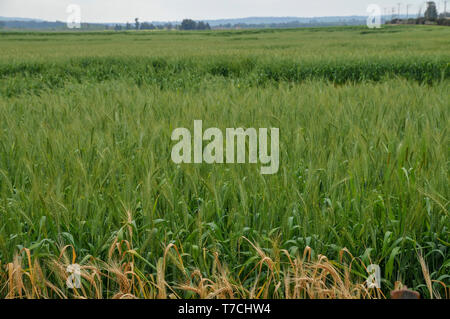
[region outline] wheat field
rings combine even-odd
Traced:
[[[287,30],[206,31],[202,32],[2,32],[0,41],[0,298],[389,298],[389,291],[405,284],[427,298],[450,298],[449,186],[450,31],[447,27],[400,26],[371,31],[362,27],[311,28]],[[257,164],[176,164],[171,161],[171,132],[178,127],[192,128],[195,120],[202,120],[205,127],[276,127],[280,129],[280,169],[276,175],[261,175]],[[72,290],[66,286],[68,264],[80,264],[82,271],[82,288]],[[381,266],[381,289],[368,289],[365,284],[369,264]]]

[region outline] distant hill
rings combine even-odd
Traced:
[[[308,23],[312,22],[317,23],[343,22],[348,21],[358,20],[365,21],[368,17],[360,16],[349,16],[339,17],[334,17],[252,17],[232,19],[203,20],[213,26],[229,24],[235,25],[236,24],[249,24],[253,25],[260,24],[280,24],[296,22],[303,23]]]
[[[263,24],[299,22],[303,23],[307,23],[311,21],[318,22],[340,22],[350,20],[364,20],[368,17],[364,16],[330,16],[328,17],[252,17],[238,18],[226,19],[200,20],[208,23],[212,26],[216,25],[229,24]],[[0,21],[18,21],[25,22],[29,21],[42,22],[46,20],[28,18],[10,17],[4,17],[0,16]],[[162,24],[169,23],[178,24],[182,21],[152,21],[152,23],[157,24]],[[105,25],[124,24],[124,23],[111,22],[109,23],[104,23]],[[130,21],[134,22],[134,17],[130,17]],[[100,22],[95,24],[101,24]]]
[[[228,19],[200,20],[208,23],[213,28],[286,28],[297,27],[320,26],[357,25],[365,24],[367,17],[363,16],[331,16],[329,17],[252,17]],[[38,19],[11,17],[0,17],[0,26],[10,29],[59,30],[67,28],[65,22],[59,21],[47,21]],[[82,23],[84,29],[110,29],[117,25],[125,26],[125,23]],[[169,23],[175,26],[181,24],[181,21],[152,21],[151,23],[157,26]],[[130,17],[131,24],[134,25],[134,18]]]
[[[41,22],[45,20],[35,19],[26,18],[12,17],[4,17],[0,16],[0,21],[13,21],[28,22],[33,21],[37,22]]]
[[[195,20],[198,21],[203,21],[208,24],[212,27],[227,25],[269,25],[278,24],[276,25],[296,23],[302,24],[315,23],[313,24],[322,23],[327,24],[332,23],[341,24],[347,22],[353,22],[357,21],[364,24],[367,18],[366,16],[331,16],[329,17],[251,17],[227,19],[217,19]],[[168,23],[172,23],[173,25],[177,25],[181,23],[181,21],[150,21],[155,25],[159,25]],[[124,25],[122,22],[118,24]],[[112,22],[107,24],[112,25]]]
[[[14,17],[0,17],[0,28],[12,29],[37,30],[53,30],[58,31],[67,30],[67,26],[66,22],[60,21],[47,21],[39,19],[24,18]],[[104,30],[109,28],[106,24],[82,23],[82,28],[86,30]]]

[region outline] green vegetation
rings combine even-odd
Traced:
[[[92,272],[94,265],[108,276],[83,278],[85,297],[113,297],[118,293],[140,297],[167,297],[169,293],[182,297],[206,297],[197,288],[199,276],[218,283],[208,291],[235,291],[235,297],[309,297],[313,295],[288,293],[292,278],[302,278],[302,272],[292,272],[295,257],[303,258],[304,251],[311,253],[311,261],[325,254],[336,269],[349,275],[350,282],[363,283],[367,276],[365,265],[380,264],[385,296],[398,280],[428,297],[448,297],[450,284],[449,219],[449,95],[450,30],[444,27],[398,26],[370,32],[362,27],[212,32],[0,33],[0,297],[20,296],[27,287],[38,287],[25,296],[79,296],[66,287],[58,269],[74,260]],[[261,176],[257,165],[175,165],[170,159],[172,130],[178,127],[191,127],[195,119],[202,119],[205,127],[280,127],[281,166],[278,175]],[[330,269],[325,281],[342,290]],[[75,260],[60,258],[61,251],[71,254],[72,247],[77,255]],[[30,275],[18,284],[12,270]],[[45,278],[60,290],[42,283]],[[343,293],[329,296],[350,297]]]
[[[248,58],[236,60],[227,57],[210,59],[203,61],[188,59],[167,60],[163,58],[80,58],[63,63],[21,63],[0,65],[0,81],[3,85],[0,89],[0,94],[8,97],[29,92],[36,94],[41,90],[65,87],[69,83],[92,83],[123,79],[127,79],[130,83],[140,86],[144,84],[156,84],[162,89],[194,88],[199,86],[204,78],[213,81],[218,77],[227,78],[247,87],[254,86],[261,86],[283,82],[297,83],[309,80],[327,80],[337,84],[356,83],[367,81],[378,81],[388,78],[399,77],[424,83],[430,83],[450,78],[450,65],[446,59],[406,59],[390,60],[384,59],[367,61],[310,62],[301,63],[290,60],[266,61]]]

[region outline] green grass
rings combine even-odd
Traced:
[[[163,89],[196,88],[204,78],[214,81],[218,77],[224,77],[247,87],[260,87],[281,82],[299,83],[308,80],[326,80],[338,84],[355,83],[367,81],[377,82],[387,78],[398,77],[430,84],[437,81],[450,79],[450,64],[446,58],[427,58],[352,60],[301,62],[293,60],[266,60],[254,58],[241,58],[217,57],[206,59],[184,59],[170,60],[162,58],[108,58],[77,58],[61,63],[11,63],[0,65],[0,95],[8,97],[27,93],[36,94],[45,89],[63,88],[70,83],[100,82],[123,79],[140,86],[144,84],[156,84]]]
[[[449,57],[450,45],[448,39],[449,31],[447,27],[409,26],[390,26],[378,31],[371,31],[364,27],[310,28],[278,30],[246,30],[203,32],[95,32],[76,33],[6,32],[0,33],[0,59],[8,62],[41,61],[55,61],[78,57],[157,57],[176,58],[185,57],[212,58],[216,56],[230,56],[262,57],[274,60],[281,58],[291,58],[298,61],[339,60],[343,58],[349,59],[380,58],[433,57],[440,56]]]
[[[10,262],[22,248],[29,248],[35,259],[57,258],[61,247],[72,244],[78,254],[78,262],[83,263],[92,257],[107,261],[111,245],[117,240],[127,240],[142,259],[135,260],[136,268],[146,275],[156,275],[158,262],[168,244],[173,243],[179,248],[185,269],[189,274],[198,268],[205,277],[213,275],[215,252],[247,289],[254,277],[245,278],[258,263],[258,255],[244,237],[249,239],[275,260],[283,248],[294,257],[309,246],[316,257],[319,253],[339,264],[341,249],[346,248],[366,265],[373,263],[381,265],[385,295],[399,280],[429,297],[417,253],[424,255],[432,279],[450,285],[449,222],[449,56],[448,27],[388,27],[382,32],[369,33],[363,28],[340,28],[211,32],[73,33],[2,33],[0,40],[0,265]],[[280,172],[272,176],[261,176],[257,165],[175,165],[170,159],[172,129],[179,127],[192,128],[195,119],[202,119],[204,127],[280,127]],[[172,284],[182,282],[185,274],[174,265],[166,269],[165,280]],[[364,268],[355,264],[354,280],[365,281]],[[433,288],[445,297],[443,286],[435,281]],[[0,298],[7,295],[3,288],[0,266]],[[51,277],[49,267],[42,270]]]

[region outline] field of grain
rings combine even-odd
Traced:
[[[400,281],[427,298],[450,298],[449,195],[450,29],[445,27],[401,26],[373,30],[357,27],[275,30],[184,32],[83,32],[50,33],[0,32],[0,298],[128,298],[385,298]],[[280,170],[275,175],[261,175],[258,164],[176,164],[171,161],[171,132],[178,127],[192,128],[195,120],[202,120],[204,127],[276,127],[280,129]],[[82,289],[67,288],[67,266],[76,263],[82,266]],[[370,263],[381,266],[381,290],[365,288]]]

